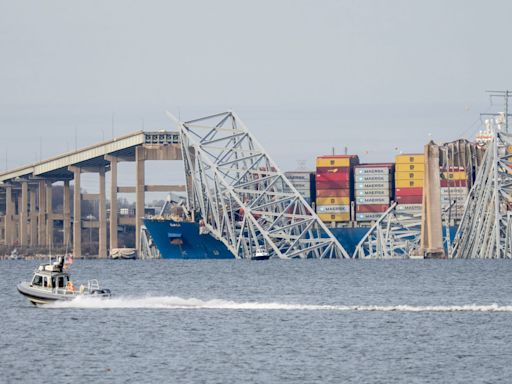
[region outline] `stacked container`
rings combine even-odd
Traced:
[[[316,164],[316,210],[320,219],[326,222],[347,222],[351,220],[350,209],[350,203],[353,198],[353,166],[359,164],[359,160],[357,156],[353,155],[335,155],[333,156],[323,156],[317,157]]]
[[[468,182],[467,175],[463,167],[451,167],[447,169],[441,169],[441,179],[440,183],[441,191],[441,205],[443,212],[451,206],[450,215],[450,219],[455,220],[460,220],[464,211],[464,205],[468,192]]]
[[[395,199],[398,204],[397,209],[399,210],[413,213],[420,212],[422,208],[423,194],[424,166],[424,154],[405,154],[396,156],[395,181]]]
[[[354,183],[356,210],[355,221],[373,221],[379,219],[381,216],[389,207],[393,192],[393,184],[394,164],[390,163],[375,163],[371,164],[362,164],[354,167]]]
[[[298,192],[303,196],[306,201],[310,204],[315,200],[315,173],[310,171],[293,171],[289,172],[285,172],[285,175]]]

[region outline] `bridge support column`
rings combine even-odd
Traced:
[[[139,253],[141,249],[141,229],[144,215],[145,201],[145,151],[144,147],[136,147],[136,229],[135,227],[136,249]]]
[[[443,245],[441,211],[440,192],[440,176],[439,153],[439,147],[431,142],[425,146],[424,152],[425,154],[425,167],[423,193],[423,206],[422,219],[421,242],[420,252],[427,258],[444,258],[445,254]]]
[[[29,192],[29,201],[30,233],[30,246],[37,246],[37,221],[36,198],[36,192],[32,187]]]
[[[81,172],[80,168],[76,167],[69,167],[70,171],[74,172],[74,188],[73,205],[74,209],[73,222],[73,251],[74,257],[80,258],[82,254],[81,245]]]
[[[39,246],[46,246],[46,190],[45,181],[41,180],[39,183],[38,190],[39,194],[38,199],[38,242]]]
[[[5,227],[5,244],[10,246],[14,244],[13,237],[13,220],[14,208],[12,192],[12,186],[8,185],[5,187],[6,193],[6,204]]]
[[[47,180],[46,185],[46,215],[47,219],[46,232],[47,244],[51,250],[53,246],[54,225],[53,218],[53,206],[52,201],[53,191],[52,182]]]
[[[28,229],[28,181],[21,181],[21,203],[19,207],[19,238],[21,247],[26,247],[29,243],[28,234],[29,236]]]
[[[117,157],[113,156],[105,156],[105,159],[110,162],[110,174],[111,178],[110,193],[110,202],[109,225],[110,225],[109,232],[110,238],[109,244],[110,254],[112,254],[112,250],[118,247],[118,234],[117,230],[118,226],[118,209],[117,200],[118,178],[117,180],[118,161]]]
[[[106,199],[105,176],[105,168],[101,167],[99,171],[99,247],[98,254],[99,258],[107,258],[107,228],[106,205]]]
[[[71,243],[71,220],[70,197],[70,184],[69,180],[65,180],[63,187],[63,244],[68,250],[68,247]]]

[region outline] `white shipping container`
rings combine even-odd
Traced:
[[[367,182],[365,183],[355,183],[355,188],[356,190],[363,189],[386,189],[390,190],[391,186],[389,182]]]
[[[390,175],[388,174],[363,174],[359,175],[355,175],[355,181],[358,182],[386,182],[390,181]]]
[[[316,207],[317,213],[349,213],[350,211],[350,205],[319,205]]]
[[[359,204],[389,204],[390,202],[390,197],[388,196],[384,196],[380,197],[357,197],[355,201]]]
[[[447,194],[454,195],[467,195],[468,191],[468,188],[466,187],[449,187],[451,188],[445,187],[441,187],[440,190],[442,195],[444,194],[449,195]]]
[[[310,189],[311,185],[309,182],[305,182],[293,181],[291,182],[294,187],[299,190],[300,189]]]
[[[375,175],[379,174],[380,175],[385,174],[389,174],[389,170],[390,171],[388,167],[355,167],[355,174],[358,175]]]
[[[314,172],[285,172],[285,175],[290,181],[307,182],[309,183],[311,180],[311,174]]]
[[[374,221],[378,219],[382,216],[383,213],[357,213],[356,216],[356,221]]]
[[[383,196],[389,196],[390,194],[390,190],[388,189],[363,189],[359,190],[356,190],[355,193],[357,197],[364,197]]]
[[[396,206],[396,210],[398,211],[417,212],[421,212],[422,208],[422,204],[399,204]]]
[[[455,202],[463,204],[466,201],[467,197],[468,196],[462,196],[458,195],[452,196],[454,195],[449,196],[441,195],[440,200],[441,198],[441,204],[447,204]]]

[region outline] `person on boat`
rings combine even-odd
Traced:
[[[66,287],[67,291],[74,292],[75,290],[74,285],[71,280],[69,280]]]

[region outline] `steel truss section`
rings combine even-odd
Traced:
[[[171,116],[180,128],[182,149],[184,160],[190,209],[199,213],[207,230],[216,238],[223,242],[236,258],[250,259],[263,253],[283,259],[300,258],[349,258],[347,252],[275,164],[237,115],[233,112],[225,112],[181,123]]]
[[[479,168],[474,184],[469,193],[464,208],[464,212],[454,240],[450,257],[455,258],[475,259],[492,258],[512,258],[511,210],[512,204],[512,154],[510,150],[512,143],[512,135],[501,131],[499,126],[493,128],[493,138],[488,144],[483,160]]]
[[[414,213],[401,211],[395,202],[374,224],[367,233],[361,240],[354,251],[353,258],[364,259],[406,259],[413,255],[420,248],[421,232],[421,211]]]

